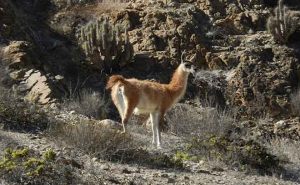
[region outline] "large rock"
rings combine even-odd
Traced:
[[[285,46],[279,46],[274,44],[271,39],[264,38],[262,41],[263,33],[260,34],[252,35],[245,38],[233,53],[237,52],[240,48],[244,48],[238,57],[239,62],[238,66],[234,69],[232,75],[227,78],[228,85],[226,89],[226,96],[229,103],[230,104],[239,108],[244,115],[263,115],[268,113],[273,116],[288,114],[290,110],[290,104],[289,99],[292,92],[296,88],[299,81],[298,70],[299,72],[299,62],[295,54],[294,50]]]
[[[11,70],[24,68],[23,67],[31,65],[32,60],[29,55],[28,52],[31,48],[32,47],[29,42],[23,41],[11,41],[10,44],[3,49],[3,58],[4,64],[8,66]]]
[[[148,6],[144,7],[144,4],[136,4],[136,6],[130,6],[125,10],[118,13],[117,22],[128,25],[130,29],[129,34],[131,43],[134,45],[135,52],[151,52],[152,56],[156,58],[160,61],[175,63],[179,61],[181,53],[186,49],[188,57],[190,57],[196,53],[195,64],[203,67],[206,51],[207,51],[205,41],[205,33],[208,29],[209,25],[209,19],[203,12],[193,5],[184,3],[182,4],[170,4],[168,8],[164,8],[165,5],[160,2],[154,2]]]
[[[24,94],[24,99],[33,102],[41,104],[46,104],[51,103],[55,100],[55,96],[57,92],[55,88],[54,83],[58,83],[64,78],[56,79],[50,75],[45,75],[41,70],[35,69],[38,62],[33,53],[32,46],[29,42],[23,41],[13,41],[3,49],[3,63],[6,67],[8,76],[5,79],[9,78],[11,80],[5,80],[5,85],[12,87],[19,92]]]
[[[42,104],[46,104],[51,102],[51,95],[52,91],[48,83],[48,81],[45,75],[42,75],[40,71],[30,69],[32,70],[27,71],[24,77],[24,79],[20,82],[19,89],[21,91],[25,91],[26,93],[25,99],[31,102],[36,102]]]

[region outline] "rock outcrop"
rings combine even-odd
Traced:
[[[226,91],[227,95],[226,99],[233,105],[238,106],[247,115],[260,115],[268,112],[271,116],[276,116],[289,113],[290,109],[290,105],[289,101],[291,93],[295,90],[299,81],[299,62],[293,49],[284,46],[280,46],[272,43],[272,39],[268,39],[264,33],[259,33],[246,37],[241,43],[231,54],[234,55],[238,58],[239,62],[238,66],[233,69],[233,74],[227,78],[228,84]]]
[[[3,48],[3,62],[4,66],[7,66],[7,72],[10,79],[2,82],[7,84],[5,85],[12,87],[18,93],[23,93],[25,94],[24,98],[31,102],[35,102],[41,104],[48,104],[54,101],[55,93],[57,93],[53,85],[55,82],[54,80],[50,80],[50,76],[45,74],[35,66],[37,61],[32,52],[32,46],[29,42],[23,41],[12,41],[9,45]],[[56,81],[62,80],[61,78],[57,78]]]

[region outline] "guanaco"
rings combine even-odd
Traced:
[[[166,112],[175,104],[182,98],[185,93],[189,74],[195,72],[194,67],[190,62],[185,62],[183,59],[183,53],[181,56],[181,63],[175,71],[169,84],[162,84],[155,82],[147,80],[140,80],[133,78],[127,79],[120,75],[112,75],[107,82],[106,89],[111,89],[111,94],[112,100],[118,110],[122,120],[123,129],[123,133],[127,132],[126,131],[126,125],[132,114],[150,114],[150,119],[152,126],[153,139],[152,142],[157,148],[161,148],[161,136],[159,126]]]

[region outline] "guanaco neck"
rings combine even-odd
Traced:
[[[183,96],[186,90],[187,84],[187,82],[189,74],[188,72],[183,71],[181,64],[176,70],[173,75],[171,80],[169,84],[167,85],[170,92],[170,95],[175,99],[181,98],[181,96]]]

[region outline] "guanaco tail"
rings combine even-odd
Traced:
[[[150,114],[150,118],[152,126],[153,138],[152,143],[156,145],[157,148],[161,148],[161,136],[159,126],[166,112],[175,104],[182,98],[185,93],[189,74],[195,72],[194,67],[188,62],[183,61],[183,53],[181,59],[181,64],[177,68],[173,74],[172,78],[169,84],[162,84],[146,80],[140,80],[133,78],[127,79],[120,75],[112,75],[109,79],[107,83],[106,89],[111,89],[111,94],[112,100],[118,110],[122,120],[123,129],[123,133],[127,132],[126,131],[126,125],[132,114]]]

